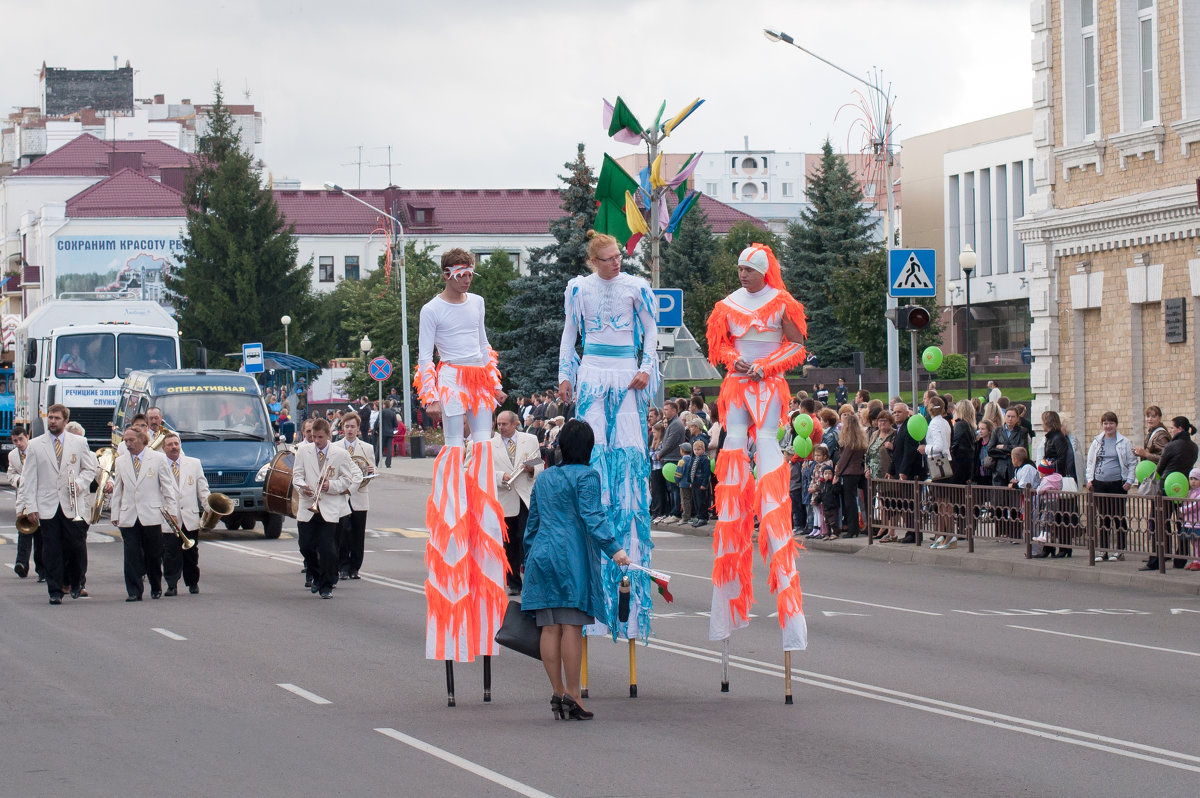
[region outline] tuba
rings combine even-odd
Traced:
[[[233,502],[226,494],[214,492],[207,497],[206,506],[200,521],[200,530],[209,531],[214,528],[220,519],[232,513],[234,509]]]
[[[17,515],[15,524],[19,533],[25,535],[31,535],[39,529],[40,524],[30,519],[26,512],[24,511]]]
[[[97,451],[96,455],[100,470],[97,480],[97,488],[96,495],[91,509],[89,523],[94,524],[99,523],[106,500],[105,488],[110,484],[117,452],[113,447],[104,447]]]
[[[171,430],[164,424],[155,435],[148,445],[148,448],[155,451],[160,451],[163,443],[168,434],[173,434]]]

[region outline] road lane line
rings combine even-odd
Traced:
[[[1167,749],[990,711],[813,672],[792,668],[793,679],[810,685],[935,714],[1095,749],[1200,773],[1200,757]],[[648,646],[658,650],[708,662],[718,663],[722,660],[718,651],[657,639]],[[782,665],[730,655],[730,666],[744,671],[783,678]],[[1115,747],[1120,746],[1155,756],[1149,756]],[[1199,766],[1184,764],[1160,756],[1193,763]]]
[[[1188,651],[1135,643],[1105,638],[1067,633],[1058,631],[1014,625],[1009,624],[1009,628],[1029,631],[1084,640],[1107,643],[1156,651],[1200,657],[1200,652]]]
[[[848,599],[817,594],[805,591],[803,596],[814,598],[847,603],[921,615],[942,617],[943,613],[926,611]],[[711,583],[711,577],[660,569],[664,573],[674,576],[691,578]]]
[[[317,705],[330,705],[332,702],[320,696],[289,683],[278,683],[277,686],[282,688]]]
[[[430,755],[528,798],[554,798],[550,794],[543,792],[523,783],[423,741],[390,728],[375,728],[376,732]]]
[[[225,548],[231,551],[258,557],[277,560],[293,564],[302,564],[304,560],[300,556],[268,552],[238,543],[222,542],[213,541],[210,545]],[[424,584],[417,584],[367,572],[360,572],[361,580],[417,594],[425,595]]]
[[[176,641],[187,641],[186,637],[179,635],[164,628],[154,627],[151,630],[169,639]]]

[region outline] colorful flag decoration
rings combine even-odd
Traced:
[[[624,143],[635,144],[642,144],[642,127],[625,103],[622,98],[618,96],[615,105],[611,105],[605,99],[603,118],[607,126],[608,135]]]
[[[705,101],[703,99],[697,98],[689,104],[674,117],[662,125],[662,129],[665,135],[669,136],[677,126],[681,123]]]

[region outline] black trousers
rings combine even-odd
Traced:
[[[18,534],[15,564],[23,564],[28,572],[30,558],[32,553],[34,569],[38,577],[44,577],[43,547],[41,527],[31,535]]]
[[[339,522],[338,542],[340,570],[352,574],[357,574],[362,565],[364,558],[366,521],[367,515],[367,510],[351,510],[350,514],[341,518]]]
[[[392,464],[393,451],[394,445],[394,433],[390,435],[383,436],[382,447],[382,458],[386,467],[390,468]]]
[[[127,595],[131,597],[142,597],[144,589],[142,579],[143,575],[147,575],[152,593],[160,593],[162,589],[162,533],[161,524],[144,525],[138,520],[133,526],[119,528],[122,534],[124,551],[124,573]]]
[[[1125,495],[1127,492],[1122,481],[1109,482],[1097,480],[1093,480],[1093,491],[1098,511],[1107,517],[1099,519],[1098,525],[1101,529],[1101,549],[1115,548],[1120,549],[1125,549],[1127,545],[1127,537],[1128,523],[1124,517],[1116,518],[1121,512],[1122,506],[1119,501],[1111,498],[1105,498],[1103,494]],[[1116,526],[1116,535],[1112,533],[1112,526]]]
[[[841,494],[842,526],[848,534],[854,534],[861,531],[859,524],[859,503],[858,499],[859,493],[865,486],[865,475],[841,474],[840,479]]]
[[[71,544],[64,549],[64,586],[72,586],[80,589],[86,585],[86,575],[88,563],[86,540],[89,525],[85,522],[76,522],[68,521]]]
[[[328,521],[318,514],[306,522],[298,522],[299,540],[300,551],[304,559],[308,575],[312,577],[319,591],[332,588],[337,581],[339,565],[338,546],[338,521]]]
[[[792,504],[792,521],[794,529],[805,529],[807,522],[807,508],[803,503],[804,490],[801,488],[796,488],[789,491]]]
[[[162,534],[162,560],[163,576],[169,588],[176,588],[181,574],[188,587],[198,585],[199,573],[198,562],[198,531],[184,528],[184,533],[197,544],[188,550],[184,550],[182,542],[178,536],[172,532]]]
[[[521,569],[523,562],[523,537],[529,512],[528,508],[523,500],[518,499],[519,503],[518,515],[505,517],[507,539],[505,543],[506,557],[511,570],[507,577],[508,587],[519,591],[523,584]]]
[[[651,499],[650,512],[652,518],[667,515],[670,508],[667,496],[667,484],[660,468],[651,471],[650,480],[650,495]]]
[[[52,518],[40,518],[40,529],[42,537],[42,546],[43,572],[46,578],[47,589],[50,597],[62,598],[68,574],[67,564],[81,562],[86,563],[86,550],[79,551],[85,547],[86,533],[86,525],[82,522],[72,522],[59,506]],[[77,573],[73,567],[69,573],[73,579]]]

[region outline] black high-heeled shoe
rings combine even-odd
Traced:
[[[563,707],[563,697],[553,693],[550,700],[550,704],[553,718],[565,720],[566,718],[566,714]]]
[[[581,706],[569,695],[563,695],[561,699],[562,708],[566,711],[568,717],[573,720],[589,720],[594,717],[594,713],[586,710]]]

